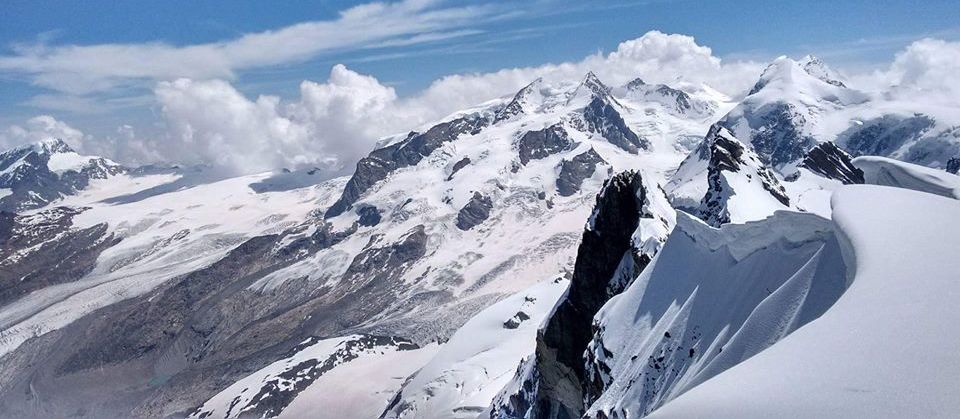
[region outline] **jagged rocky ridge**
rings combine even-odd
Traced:
[[[860,184],[864,183],[863,171],[852,164],[852,157],[831,142],[825,142],[815,147],[809,151],[800,164],[800,166],[826,178],[837,180],[844,184]]]
[[[672,225],[671,214],[663,212],[661,192],[645,184],[638,172],[625,172],[612,177],[597,196],[594,212],[583,234],[569,290],[553,310],[552,314],[537,335],[536,353],[529,367],[518,372],[517,380],[521,382],[518,393],[501,396],[491,415],[499,417],[578,417],[584,412],[583,397],[593,384],[586,377],[581,356],[591,337],[590,324],[594,315],[609,298],[621,292],[648,263]]]

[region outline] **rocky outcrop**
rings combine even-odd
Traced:
[[[456,225],[460,230],[466,231],[478,225],[487,219],[493,206],[492,200],[478,192],[475,192],[468,202],[458,213]]]
[[[731,222],[731,217],[729,201],[739,195],[738,199],[751,199],[756,195],[747,190],[737,190],[728,179],[728,175],[742,178],[739,187],[748,188],[759,185],[763,192],[768,194],[785,207],[789,206],[789,199],[785,190],[771,171],[760,161],[759,157],[745,146],[724,128],[715,124],[704,141],[709,145],[710,157],[707,176],[708,189],[701,201],[698,216],[709,224],[716,227]],[[759,205],[759,202],[743,202],[743,205]]]
[[[948,161],[944,169],[949,173],[954,174],[958,174],[958,171],[960,171],[960,157],[951,157]]]
[[[471,163],[471,159],[469,157],[465,157],[455,163],[452,167],[450,173],[447,178],[447,181],[452,180],[455,174],[465,167]]]
[[[602,163],[606,163],[598,153],[592,148],[587,151],[576,156],[570,160],[562,160],[560,173],[556,181],[558,194],[562,196],[571,196],[579,191],[582,183],[586,179],[592,177],[598,164]]]
[[[809,151],[800,164],[800,166],[824,177],[840,181],[844,184],[860,184],[864,183],[864,175],[862,170],[853,165],[851,156],[831,142],[826,142],[820,144]]]
[[[754,110],[747,110],[743,116],[751,128],[751,135],[750,142],[753,149],[763,162],[776,167],[787,163],[796,161],[804,157],[807,151],[817,144],[814,138],[804,133],[803,128],[806,124],[806,117],[793,104],[784,102],[778,102],[766,105]],[[727,116],[719,123],[729,130],[734,131],[741,120],[737,118],[731,118]]]
[[[641,149],[649,148],[649,142],[645,139],[641,138],[629,128],[616,108],[607,100],[598,97],[593,99],[583,111],[582,117],[587,130],[600,135],[612,144],[631,153],[636,153]]]
[[[526,132],[519,140],[517,144],[519,156],[521,164],[525,165],[532,160],[541,159],[570,148],[574,144],[561,124],[556,124],[541,130],[531,131]]]
[[[357,163],[356,171],[347,183],[341,196],[325,213],[327,219],[341,214],[357,202],[363,193],[378,182],[384,179],[392,172],[398,169],[415,165],[443,144],[454,140],[464,133],[476,134],[490,122],[486,118],[475,116],[466,116],[436,125],[423,133],[410,133],[406,139],[395,144],[375,150]]]
[[[509,412],[519,418],[528,415],[539,418],[578,418],[584,411],[583,401],[584,373],[583,353],[592,337],[591,323],[594,315],[608,299],[623,289],[611,289],[611,280],[622,266],[624,258],[630,259],[635,272],[642,270],[650,260],[647,256],[633,257],[631,238],[642,216],[647,193],[637,172],[624,172],[611,178],[597,197],[592,222],[583,233],[570,286],[566,295],[556,307],[553,314],[538,334],[536,354],[536,373],[530,376],[536,381],[523,386],[536,389],[534,401],[513,400],[512,405],[528,408],[527,412]]]
[[[612,144],[628,152],[636,153],[641,149],[647,149],[649,145],[649,140],[640,137],[627,126],[620,113],[621,106],[610,94],[611,89],[602,83],[591,71],[586,76],[570,100],[581,98],[588,98],[589,102],[572,121],[577,125],[577,129],[588,132],[598,134]]]
[[[356,211],[359,217],[358,220],[358,224],[362,226],[374,226],[380,223],[381,219],[381,214],[379,210],[375,206],[371,205],[362,205]]]

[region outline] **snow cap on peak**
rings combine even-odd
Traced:
[[[583,80],[577,89],[577,95],[579,95],[582,89],[586,89],[591,92],[594,96],[603,97],[607,96],[610,90],[592,71],[588,71]]]
[[[48,153],[52,154],[61,153],[68,153],[75,152],[66,142],[58,138],[50,138],[48,139],[42,140],[30,145],[33,149],[35,151],[39,153]]]
[[[838,75],[819,58],[808,54],[797,63],[804,69],[804,71],[808,74],[834,86],[842,87],[846,87],[839,79]]]
[[[759,79],[750,91],[749,95],[755,94],[774,81],[790,84],[802,83],[801,79],[809,79],[815,83],[819,81],[836,87],[847,88],[839,79],[839,76],[820,59],[812,55],[808,55],[797,61],[785,56],[778,57],[765,68]]]
[[[519,90],[510,102],[498,111],[495,116],[494,123],[509,119],[519,114],[528,112],[537,106],[537,102],[542,101],[541,92],[543,85],[543,77],[539,77]]]

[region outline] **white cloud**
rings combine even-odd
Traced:
[[[359,74],[341,65],[334,66],[326,83],[301,82],[299,100],[284,104],[272,95],[249,100],[224,80],[199,81],[187,79],[158,83],[155,93],[170,131],[166,149],[177,151],[170,158],[178,160],[200,159],[240,174],[277,168],[317,165],[329,169],[348,168],[369,151],[380,137],[409,130],[423,123],[438,119],[458,110],[498,97],[511,94],[537,77],[555,81],[577,81],[588,71],[594,71],[608,83],[620,84],[639,76],[655,82],[706,82],[718,85],[731,92],[743,91],[753,83],[762,66],[754,63],[725,64],[705,47],[697,45],[692,37],[651,32],[640,38],[622,43],[613,53],[591,55],[581,61],[524,68],[506,69],[491,73],[448,76],[436,81],[423,91],[408,98],[398,98],[393,88],[385,86],[373,77]]]
[[[960,42],[949,42],[941,40],[928,38],[914,42],[903,51],[898,53],[887,74],[892,84],[896,85],[901,89],[909,89],[914,93],[927,99],[947,102],[956,105],[960,96]]]
[[[327,82],[302,81],[299,99],[285,103],[275,96],[262,95],[254,99],[246,97],[225,80],[181,78],[157,83],[153,92],[167,130],[155,140],[137,139],[131,128],[122,130],[115,136],[94,140],[81,135],[84,149],[126,162],[160,160],[210,163],[234,173],[247,173],[285,167],[320,166],[329,170],[349,168],[383,136],[403,132],[451,113],[497,97],[511,94],[537,77],[557,82],[576,82],[588,71],[593,71],[610,84],[620,84],[637,77],[656,82],[708,82],[733,93],[747,88],[759,73],[760,66],[753,63],[724,63],[707,48],[696,44],[692,37],[651,32],[640,38],[622,43],[612,54],[593,54],[580,61],[473,74],[454,75],[441,78],[419,93],[406,98],[399,98],[393,88],[384,85],[372,76],[362,75],[340,65],[333,66]],[[412,11],[422,10],[427,4],[408,2],[394,5],[378,4],[356,8],[344,13],[342,20],[373,18],[385,12],[385,8],[405,8]],[[83,101],[73,104],[83,107]]]
[[[72,147],[77,148],[81,147],[90,138],[79,130],[49,115],[39,115],[28,120],[22,125],[12,125],[0,134],[0,147],[4,149],[52,138],[58,138],[63,140]]]
[[[324,53],[370,46],[391,46],[409,45],[465,36],[474,33],[461,28],[495,16],[499,8],[494,6],[441,7],[434,0],[407,0],[395,3],[370,3],[343,10],[335,20],[305,22],[274,30],[244,35],[232,40],[203,44],[177,46],[156,42],[149,43],[49,46],[44,44],[16,46],[14,55],[0,57],[0,72],[25,76],[35,85],[75,95],[92,93],[146,81],[172,80],[179,78],[205,79],[214,78],[232,79],[236,71],[305,60]]]
[[[621,43],[611,54],[595,53],[578,61],[499,70],[495,72],[453,75],[438,79],[422,91],[404,98],[372,76],[359,74],[339,64],[333,67],[326,82],[302,81],[299,97],[285,102],[274,96],[246,97],[224,79],[181,79],[159,82],[153,90],[167,131],[153,140],[138,139],[131,128],[122,128],[115,137],[95,141],[75,130],[72,136],[87,149],[124,161],[164,160],[211,163],[235,173],[247,173],[285,167],[319,166],[329,170],[349,168],[383,136],[403,132],[487,100],[511,94],[538,76],[552,82],[576,82],[588,71],[593,71],[608,84],[619,85],[637,77],[656,83],[705,83],[733,97],[742,94],[754,83],[764,65],[750,61],[726,61],[714,56],[710,49],[697,44],[692,37],[652,31],[639,38]],[[956,106],[960,57],[960,44],[928,39],[917,41],[899,54],[888,70],[851,78],[854,86],[862,89],[868,81],[880,91],[890,91],[890,85],[898,85],[894,92],[939,95]],[[2,139],[19,142],[58,130],[69,134],[68,126],[47,116],[27,124],[29,128],[11,127]],[[357,18],[378,13],[383,5],[354,10]]]
[[[255,101],[245,97],[228,83],[222,80],[196,81],[185,79],[159,83],[155,92],[170,131],[166,148],[177,152],[167,154],[170,159],[211,163],[234,173],[248,173],[286,167],[318,166],[332,171],[352,164],[370,149],[373,140],[384,133],[397,129],[404,121],[403,113],[396,108],[397,96],[393,89],[379,83],[375,78],[356,73],[338,64],[332,69],[327,83],[305,81],[301,84],[299,101],[283,105],[276,96],[260,96]]]

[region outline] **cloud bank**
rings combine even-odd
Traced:
[[[147,140],[137,139],[131,127],[122,128],[110,139],[94,139],[49,116],[33,118],[22,127],[12,127],[0,135],[0,143],[15,144],[47,135],[60,135],[87,151],[95,151],[123,161],[167,160],[188,163],[207,162],[235,174],[256,172],[279,168],[321,167],[329,173],[350,168],[384,136],[401,133],[491,99],[509,95],[539,76],[551,82],[577,81],[588,71],[593,71],[608,84],[618,85],[638,77],[653,83],[697,85],[704,83],[732,97],[742,96],[757,79],[765,63],[722,60],[691,37],[654,31],[620,44],[613,52],[592,54],[580,60],[482,73],[452,75],[437,80],[423,90],[408,97],[398,97],[395,90],[369,75],[360,74],[342,65],[334,66],[325,82],[302,81],[298,97],[286,100],[273,96],[246,97],[216,72],[205,74],[216,77],[179,77],[157,83],[152,91],[166,130],[160,137]],[[960,90],[960,43],[924,38],[900,52],[887,69],[849,77],[854,87],[901,97],[937,97],[955,107]],[[385,13],[385,4],[345,12],[341,20],[363,19]],[[423,10],[429,3],[406,3],[408,10]]]
[[[218,79],[201,81],[185,78],[157,84],[155,93],[164,118],[170,128],[169,149],[181,151],[172,159],[181,160],[196,157],[238,173],[246,173],[281,167],[317,166],[331,171],[351,166],[371,149],[379,138],[409,130],[421,124],[438,119],[458,110],[513,93],[537,77],[556,82],[578,80],[588,71],[593,71],[610,84],[621,84],[638,77],[655,82],[707,83],[735,95],[751,85],[762,68],[760,64],[749,62],[723,63],[709,48],[698,45],[692,37],[654,32],[619,45],[612,53],[591,55],[580,61],[523,68],[506,69],[491,73],[455,75],[442,78],[412,97],[399,98],[393,88],[384,85],[374,77],[357,73],[341,65],[334,66],[326,82],[302,81],[299,99],[285,103],[275,96],[245,97],[225,80]]]

